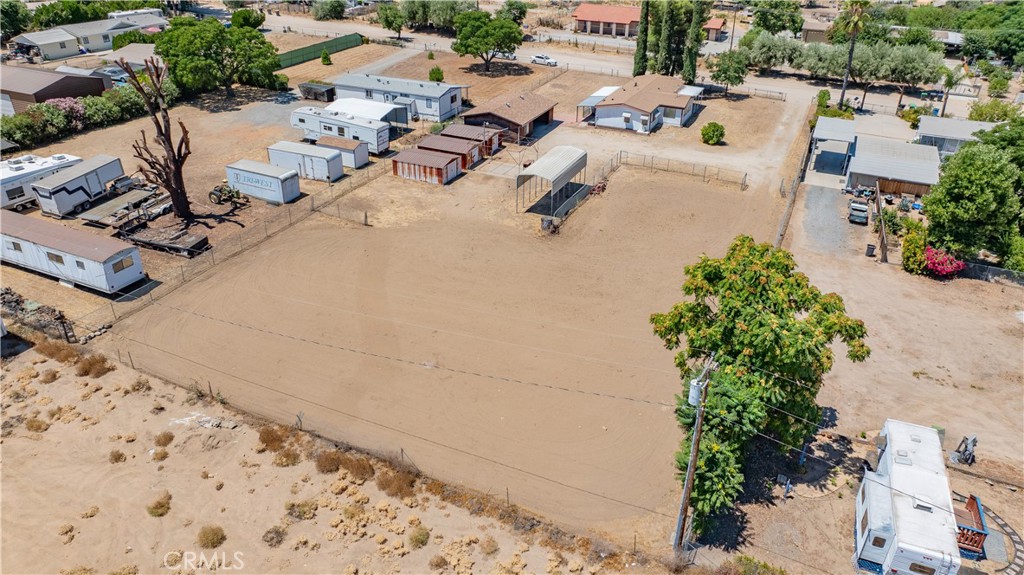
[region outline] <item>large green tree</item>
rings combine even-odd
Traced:
[[[163,58],[170,70],[171,77],[177,85],[189,90],[207,90],[222,86],[229,97],[235,96],[232,86],[235,82],[264,87],[274,86],[274,73],[279,65],[276,50],[259,31],[249,28],[226,28],[217,20],[210,18],[191,23],[185,18],[174,19],[174,25],[162,34],[156,44],[156,53]]]
[[[820,79],[841,77],[844,71],[846,52],[845,47],[818,43],[811,43],[804,46],[798,59],[793,65],[800,69],[807,71],[812,78]]]
[[[835,25],[849,38],[848,56],[839,102],[840,108],[845,104],[846,92],[852,68],[855,48],[858,36],[864,28],[869,19],[868,12],[870,5],[870,0],[847,0],[844,6],[843,19]]]
[[[0,40],[5,42],[12,37],[16,36],[27,30],[31,24],[32,20],[32,16],[22,0],[0,0],[0,31]]]
[[[520,0],[506,0],[502,7],[494,14],[498,18],[505,18],[514,21],[517,25],[521,25],[525,19],[530,5]]]
[[[725,86],[727,94],[729,88],[743,83],[748,72],[748,56],[745,50],[735,50],[722,53],[716,57],[709,59],[708,64],[711,74],[711,79],[716,82]]]
[[[258,29],[265,21],[265,14],[251,9],[242,9],[234,12],[231,17],[231,23],[233,27],[244,27]]]
[[[875,83],[890,78],[890,64],[893,52],[893,47],[885,43],[878,43],[870,45],[860,45],[856,48],[850,74],[853,79],[863,87],[863,92],[859,108],[862,110],[869,90]]]
[[[976,101],[972,103],[969,109],[968,119],[975,121],[998,122],[1006,121],[1018,118],[1022,115],[1022,110],[1021,105],[996,99],[989,99],[988,101],[982,102]]]
[[[38,6],[33,13],[33,28],[42,30],[66,24],[77,23],[105,19],[109,12],[131,10],[145,8],[162,8],[161,2],[154,0],[109,0],[98,2],[75,0],[60,0]]]
[[[898,106],[902,105],[903,98],[907,90],[913,90],[923,84],[935,83],[941,79],[942,59],[941,55],[930,50],[926,47],[917,45],[918,46],[897,46],[893,48],[888,65],[888,80],[896,85],[900,93]]]
[[[482,11],[463,12],[455,17],[456,39],[452,46],[453,51],[461,56],[470,55],[481,59],[484,63],[484,70],[489,72],[491,63],[497,52],[513,52],[522,44],[523,36],[520,27],[510,20],[492,17],[489,13]]]
[[[689,24],[685,39],[684,49],[682,57],[681,75],[684,82],[691,85],[696,81],[697,69],[697,63],[702,45],[707,35],[703,28],[710,18],[711,0],[693,0],[693,5],[689,17]]]
[[[759,0],[754,6],[753,25],[769,32],[774,35],[784,31],[789,31],[798,36],[802,29],[804,20],[801,14],[800,3],[794,0]]]
[[[1016,186],[1019,194],[1024,194],[1024,116],[1017,115],[1007,122],[1000,124],[989,130],[977,132],[975,135],[981,143],[991,145],[1004,151],[1008,154],[1009,158],[1020,171],[1021,179]],[[1024,226],[1024,220],[1020,223]]]
[[[321,21],[324,20],[343,19],[345,15],[345,11],[349,4],[344,0],[314,0],[311,11],[315,20]]]
[[[835,360],[832,344],[836,339],[845,343],[849,360],[861,362],[871,354],[863,339],[868,335],[862,321],[847,316],[842,298],[835,293],[824,294],[799,271],[791,253],[742,235],[734,240],[723,258],[703,257],[696,263],[685,268],[684,299],[667,312],[651,315],[654,332],[670,350],[681,349],[674,358],[685,382],[692,377],[691,363],[711,358],[719,365],[708,386],[704,435],[698,456],[697,478],[691,503],[699,518],[732,505],[742,484],[741,465],[745,447],[759,432],[797,449],[816,431],[822,413],[815,399]],[[685,393],[678,397],[677,419],[688,432],[692,426],[693,409],[685,402]],[[676,459],[680,472],[684,471],[689,441],[685,441]]]
[[[794,40],[762,31],[753,44],[750,50],[750,63],[758,68],[760,72],[765,73],[786,63],[799,61],[802,45]]]
[[[633,76],[637,76],[646,74],[648,67],[648,41],[650,6],[652,2],[642,2],[641,6],[640,21],[638,27],[638,31],[634,56]]]
[[[401,38],[401,31],[406,22],[406,15],[400,8],[391,4],[380,4],[378,7],[377,16],[382,27],[396,33],[400,41]]]
[[[456,18],[461,14],[476,10],[476,4],[471,0],[428,0],[430,20],[430,22],[435,28],[443,30],[456,30]]]
[[[1008,152],[990,144],[972,144],[964,147],[946,161],[938,183],[924,199],[924,209],[929,221],[929,237],[933,244],[944,248],[962,257],[973,257],[983,248],[1005,255],[1009,247],[1007,241],[1019,232],[1021,205],[1016,189],[1020,176],[1020,170],[1013,162]]]

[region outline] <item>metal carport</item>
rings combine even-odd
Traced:
[[[846,145],[843,152],[844,156],[841,169],[844,173],[847,168],[851,153],[851,147],[856,140],[855,120],[818,116],[812,136],[815,152],[819,151],[819,142],[839,142]],[[822,150],[832,152],[834,150]]]
[[[620,87],[616,86],[607,86],[601,88],[585,99],[577,104],[577,109],[576,122],[580,121],[581,118],[580,113],[582,108],[582,119],[586,119],[593,112],[593,108],[602,101],[609,95],[615,92]]]
[[[584,181],[587,162],[587,151],[571,146],[556,146],[520,173],[516,179],[516,210],[518,214],[520,205],[525,206],[528,193],[531,199],[538,186],[548,188],[543,181],[550,183],[550,215],[555,216],[556,212],[570,199],[587,187],[579,182],[578,187],[570,186],[577,175],[582,171]]]

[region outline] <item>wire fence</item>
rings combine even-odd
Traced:
[[[745,95],[782,101],[786,101],[787,97],[787,93],[781,91],[758,88],[739,86],[728,88],[726,86],[710,83],[699,83],[698,85],[702,87],[709,93],[728,93]]]
[[[677,160],[630,152],[624,150],[619,152],[621,163],[625,165],[639,166],[653,170],[661,170],[685,174],[702,178],[705,183],[720,183],[737,185],[740,190],[747,190],[748,175],[746,172],[698,163]]]

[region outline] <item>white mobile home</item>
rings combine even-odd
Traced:
[[[635,78],[594,105],[594,123],[598,126],[631,130],[636,132],[648,134],[664,124],[683,126],[694,112],[693,98],[686,94],[686,86],[679,79],[658,75],[649,75]]]
[[[409,108],[409,118],[417,116],[426,120],[443,121],[458,114],[462,106],[462,94],[463,86],[435,82],[378,76],[367,74],[348,74],[333,79],[336,89],[338,98],[356,98],[397,104]]]
[[[331,136],[323,136],[316,141],[317,146],[339,151],[342,155],[343,166],[356,169],[369,163],[368,143],[347,138],[343,138]]]
[[[343,164],[342,155],[340,151],[308,144],[284,141],[280,141],[268,147],[268,158],[271,165],[294,170],[303,178],[334,182],[343,176]]]
[[[894,420],[887,420],[879,437],[878,465],[875,471],[866,471],[856,501],[854,562],[860,572],[893,575],[955,575],[959,571],[961,560],[958,544],[958,528],[945,467],[944,453],[936,429]]]
[[[262,199],[272,204],[284,204],[294,200],[300,196],[299,177],[297,170],[279,167],[246,159],[242,159],[225,167],[229,184],[249,196]]]
[[[10,40],[19,48],[30,54],[34,53],[46,60],[55,60],[65,58],[79,54],[79,48],[78,39],[71,34],[58,28],[48,30],[24,33]]]
[[[316,141],[322,136],[334,136],[368,142],[369,152],[380,155],[388,151],[390,139],[390,127],[388,123],[377,120],[356,117],[350,114],[343,114],[319,108],[306,106],[294,110],[291,115],[291,126],[303,130],[305,140]]]
[[[2,203],[0,208],[21,211],[36,201],[36,197],[32,191],[30,184],[82,161],[79,157],[61,154],[45,157],[27,155],[0,162],[0,199]]]
[[[0,261],[21,266],[54,277],[63,282],[84,286],[110,294],[116,293],[145,277],[138,248],[119,240],[69,228],[57,223],[0,209]]]
[[[117,178],[124,175],[123,169],[119,158],[107,155],[98,155],[30,184],[44,214],[59,218],[69,214],[76,213],[89,209],[93,202],[107,195],[107,184]]]

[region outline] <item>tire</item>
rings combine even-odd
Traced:
[[[83,210],[83,206],[84,205],[81,204],[77,205],[73,208],[73,212],[74,214],[78,214],[82,212]]]
[[[15,206],[14,210],[17,212],[22,212],[25,208],[24,204],[19,204]]]
[[[221,195],[215,192],[211,192],[208,197],[212,204],[220,205],[221,201]]]
[[[82,205],[81,203],[82,209],[83,210],[87,210],[91,208],[91,202],[87,200]]]

